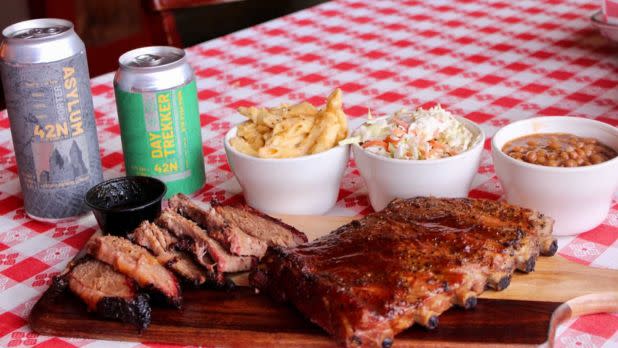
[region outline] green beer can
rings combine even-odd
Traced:
[[[165,182],[167,186],[166,198],[178,193],[192,193],[202,187],[205,181],[205,174],[196,84],[192,68],[187,63],[184,50],[174,47],[155,46],[136,49],[123,54],[119,60],[120,66],[114,78],[114,87],[127,175],[138,175],[155,177]]]

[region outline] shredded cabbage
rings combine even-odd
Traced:
[[[404,109],[397,112],[391,117],[372,119],[370,114],[368,120],[349,138],[342,140],[339,144],[359,144],[367,151],[392,158],[416,160],[435,159],[453,156],[470,149],[477,142],[477,137],[449,112],[443,109],[439,104],[429,109],[419,108],[412,113]]]

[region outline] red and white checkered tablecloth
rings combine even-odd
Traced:
[[[347,115],[353,128],[359,125],[369,107],[375,113],[390,113],[402,107],[429,106],[439,102],[449,110],[479,123],[489,136],[509,122],[538,115],[572,115],[592,118],[618,126],[618,61],[616,50],[593,29],[587,17],[599,7],[600,1],[574,0],[536,0],[382,1],[342,0],[328,3],[187,49],[189,58],[196,72],[208,183],[194,196],[199,199],[227,201],[241,198],[240,189],[227,164],[222,144],[223,135],[233,125],[243,120],[234,110],[243,105],[276,105],[280,102],[306,100],[320,105],[333,88],[342,87]],[[53,225],[29,220],[24,212],[6,111],[0,114],[0,346],[85,347],[110,346],[112,342],[41,336],[30,331],[26,322],[29,311],[53,278],[80,249],[97,227],[93,217],[89,216]],[[578,236],[559,239],[559,253],[573,261],[591,266],[618,269],[618,199],[614,199],[613,209],[602,226]],[[112,85],[113,73],[91,80],[105,178],[123,175],[124,165]],[[618,347],[618,314],[598,314],[575,319],[560,327],[557,341],[559,347]],[[337,205],[329,214],[350,215],[370,213],[365,186],[352,161],[344,178]],[[493,171],[488,140],[471,196],[497,199],[503,194]],[[114,342],[118,346],[135,347],[141,344]]]

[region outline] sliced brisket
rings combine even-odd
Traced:
[[[257,258],[252,256],[241,256],[233,255],[223,248],[222,245],[212,238],[201,228],[194,222],[170,210],[164,210],[156,221],[158,225],[168,230],[180,239],[189,239],[189,244],[198,262],[209,269],[221,274],[225,272],[238,272],[250,270],[257,262]]]
[[[217,241],[234,255],[262,257],[266,251],[267,246],[265,242],[246,233],[237,226],[228,222],[216,211],[212,209],[203,209],[186,196],[182,194],[178,194],[171,198],[168,202],[169,207],[176,212],[186,218],[192,220],[207,231],[208,235]]]
[[[293,247],[307,242],[307,238],[305,234],[279,220],[258,211],[246,205],[236,205],[238,206],[223,205],[213,202],[213,209],[230,223],[236,225],[244,232],[265,242],[270,246]]]
[[[124,238],[113,236],[101,236],[95,238],[88,243],[87,248],[89,253],[97,259],[110,265],[119,272],[133,279],[143,288],[153,288],[163,295],[170,304],[178,307],[182,303],[181,299],[180,288],[177,280],[173,274],[160,264],[158,260],[144,248],[131,242]]]
[[[197,286],[205,283],[207,279],[214,280],[214,275],[209,274],[207,270],[197,265],[187,253],[176,250],[174,248],[178,240],[166,230],[148,221],[144,221],[128,236],[131,241],[149,250],[157,259],[161,264],[169,268],[179,276],[189,282]]]
[[[64,275],[54,280],[54,287],[61,288],[67,287],[87,305],[88,310],[95,312],[105,318],[111,319],[133,324],[140,330],[147,328],[150,323],[151,309],[148,302],[149,298],[147,294],[139,293],[136,285],[133,280],[118,272],[108,265],[97,260],[91,259],[83,259],[70,265]]]

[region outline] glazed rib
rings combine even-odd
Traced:
[[[189,240],[189,244],[194,255],[199,263],[211,271],[221,274],[225,272],[237,272],[246,271],[252,268],[257,262],[257,258],[250,256],[240,256],[232,255],[227,251],[216,241],[212,238],[201,228],[197,224],[170,210],[164,210],[156,221],[158,225],[165,228],[175,235],[179,239]]]
[[[454,227],[469,226],[475,226],[486,229],[493,229],[499,232],[508,228],[522,230],[523,240],[518,241],[518,245],[514,245],[515,253],[515,266],[519,271],[528,272],[533,270],[535,261],[539,254],[547,257],[556,253],[557,243],[551,234],[554,223],[552,219],[532,210],[510,205],[504,202],[478,199],[448,199],[438,200],[434,198],[418,197],[413,199],[392,201],[386,209],[394,218],[401,221],[412,220],[422,224],[443,224]]]
[[[306,244],[291,248],[271,247],[250,277],[251,285],[279,300],[290,301],[307,317],[333,335],[340,345],[350,347],[391,347],[395,335],[415,323],[431,328],[437,327],[439,315],[454,305],[470,308],[476,304],[476,297],[487,287],[499,290],[508,287],[513,270],[532,271],[544,240],[551,240],[551,234],[535,220],[540,219],[540,214],[504,203],[467,199],[417,198],[393,201],[382,211],[345,225],[325,236]],[[544,219],[546,225],[552,222]]]
[[[267,246],[265,242],[246,233],[236,225],[227,221],[214,209],[203,209],[183,194],[177,194],[168,201],[169,208],[186,218],[194,221],[201,227],[207,231],[208,235],[217,241],[233,254],[241,256],[253,256],[262,257],[266,251]]]
[[[174,275],[159,263],[160,262],[144,248],[135,244],[124,238],[113,236],[100,236],[90,241],[87,246],[88,253],[97,259],[110,265],[119,272],[131,278],[137,282],[140,287],[145,288],[153,288],[162,294],[171,305],[179,307],[182,301],[178,282]]]
[[[77,262],[70,264],[62,276],[55,278],[53,286],[57,292],[67,287],[86,304],[88,310],[96,313],[105,318],[111,319],[133,324],[140,330],[147,328],[150,322],[151,309],[148,302],[149,298],[147,294],[139,293],[135,284],[131,279],[122,274],[117,272],[110,266],[97,260],[91,259],[83,259]]]
[[[128,237],[131,241],[147,249],[156,257],[160,264],[166,266],[182,278],[197,286],[203,284],[209,279],[214,279],[214,275],[209,274],[205,269],[197,265],[188,254],[174,249],[178,240],[167,231],[148,221],[143,221]]]

